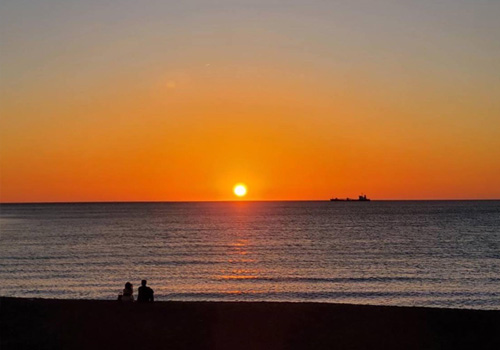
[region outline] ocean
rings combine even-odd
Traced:
[[[134,295],[143,278],[154,289],[156,300],[201,301],[264,301],[319,302],[482,309],[500,309],[500,201],[383,201],[361,202],[239,202],[144,203],[1,204],[0,212],[0,296],[70,299],[116,299],[128,280],[134,285]]]

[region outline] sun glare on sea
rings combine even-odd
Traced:
[[[233,189],[234,194],[239,197],[242,197],[246,195],[247,191],[247,189],[245,185],[243,184],[236,184]]]

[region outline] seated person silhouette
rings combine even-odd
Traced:
[[[133,292],[133,285],[129,282],[127,282],[123,291],[123,293],[119,299],[120,301],[125,302],[132,302],[134,301]]]
[[[154,300],[154,290],[146,286],[147,281],[142,279],[141,283],[141,287],[139,287],[137,301],[143,303],[153,302]]]

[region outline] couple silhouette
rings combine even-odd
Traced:
[[[146,287],[147,281],[142,279],[141,283],[141,287],[138,288],[138,293],[137,302],[142,303],[147,303],[154,302],[154,290],[147,286]],[[133,289],[133,285],[129,282],[127,282],[124,289],[122,294],[118,296],[118,300],[122,302],[134,302]]]

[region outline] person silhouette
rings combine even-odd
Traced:
[[[125,289],[124,287],[123,292],[121,299],[119,299],[123,302],[132,302],[134,301],[133,292],[133,285],[129,282],[128,281],[125,285]]]
[[[138,292],[138,296],[137,301],[143,303],[154,302],[154,292],[151,288],[146,286],[147,282],[146,280],[142,280],[141,283],[141,287],[139,287]]]

